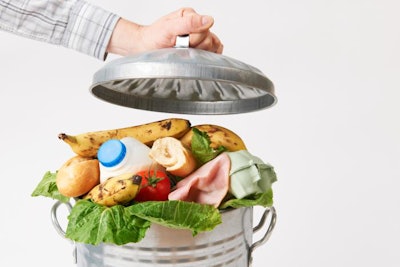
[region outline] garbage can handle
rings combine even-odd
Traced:
[[[53,206],[51,210],[51,217],[52,223],[55,229],[60,236],[66,239],[72,243],[73,247],[73,263],[77,264],[77,248],[74,241],[72,241],[66,238],[66,233],[62,228],[59,223],[57,215],[57,211],[61,204],[63,204],[67,207],[69,212],[72,210],[72,206],[70,202],[65,202],[57,201]]]
[[[253,234],[258,231],[265,225],[268,215],[270,215],[270,221],[267,230],[262,238],[251,245],[249,249],[249,266],[251,266],[252,262],[252,254],[255,249],[260,246],[266,243],[270,237],[275,226],[276,222],[276,217],[277,217],[275,208],[272,205],[272,207],[265,209],[265,210],[262,216],[258,225],[253,228]]]

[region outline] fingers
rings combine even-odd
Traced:
[[[201,16],[197,14],[191,14],[193,15],[188,15],[184,17],[180,17],[172,19],[170,19],[164,23],[169,25],[168,26],[171,32],[173,32],[178,35],[181,35],[193,33],[199,33],[204,32],[208,30],[213,26],[214,20],[212,17],[208,16]]]
[[[214,23],[214,19],[210,16],[199,15],[193,8],[182,8],[163,17],[145,29],[144,31],[148,37],[142,39],[147,40],[152,40],[151,42],[145,41],[151,44],[150,46],[157,48],[171,47],[175,45],[176,37],[180,35],[190,34],[190,42],[189,46],[195,48],[211,51],[211,52],[222,53],[223,45],[217,36],[210,31],[210,29]]]
[[[186,7],[177,10],[163,17],[166,19],[173,19],[185,16],[185,15],[196,14],[198,13],[192,8]]]
[[[214,52],[220,54],[222,54],[223,50],[223,45],[219,39],[216,35],[208,31],[208,32],[204,33],[200,33],[190,34],[190,47],[209,51]]]
[[[223,47],[222,43],[215,34],[211,33],[209,29],[213,26],[214,22],[213,18],[209,16],[203,16],[196,13],[194,9],[190,8],[182,8],[168,15],[167,16],[169,27],[169,29],[177,35],[190,34],[190,47],[206,50],[218,53],[222,53]]]

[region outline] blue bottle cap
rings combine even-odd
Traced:
[[[97,156],[99,161],[103,166],[108,167],[112,167],[118,164],[124,159],[126,152],[126,146],[119,140],[113,139],[105,142],[101,145],[98,151]]]

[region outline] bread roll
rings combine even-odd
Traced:
[[[99,163],[97,159],[87,158],[80,156],[76,156],[71,158],[63,164],[57,173],[56,178],[56,184],[59,191],[62,195],[69,197],[77,197],[87,193],[95,186],[100,183],[100,178]]]
[[[174,175],[181,177],[185,177],[196,169],[196,161],[193,155],[189,149],[183,146],[181,142],[177,139],[173,137],[165,137],[156,140],[153,145],[149,153],[149,157],[165,168],[168,172]]]

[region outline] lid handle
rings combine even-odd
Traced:
[[[185,34],[187,35],[180,35],[176,37],[176,41],[175,48],[188,48],[189,46],[189,34]]]

